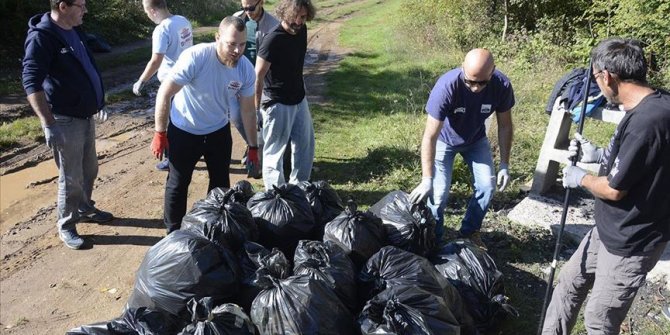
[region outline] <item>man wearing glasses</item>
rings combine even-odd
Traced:
[[[647,273],[655,267],[670,239],[670,136],[670,96],[667,92],[653,88],[647,82],[647,59],[639,41],[619,38],[610,38],[599,43],[591,52],[593,78],[608,101],[621,107],[626,112],[606,148],[598,148],[579,135],[569,148],[570,158],[577,155],[577,147],[581,146],[580,162],[601,164],[598,176],[591,175],[578,166],[567,166],[563,171],[563,186],[567,188],[583,187],[595,196],[595,227],[586,234],[576,251],[562,268],[547,311],[542,334],[569,334],[576,322],[581,306],[591,292],[584,310],[584,325],[588,334],[618,334],[639,288],[644,285]]]
[[[28,101],[40,120],[44,131],[46,143],[53,151],[54,158],[59,171],[57,210],[59,236],[66,246],[73,249],[80,249],[85,241],[77,234],[76,222],[83,221],[102,223],[113,219],[113,214],[96,209],[92,197],[93,185],[98,173],[98,164],[95,145],[95,130],[94,115],[103,116],[104,98],[103,84],[91,52],[85,44],[85,35],[79,28],[87,11],[85,0],[50,0],[51,12],[37,15],[29,19],[29,29],[26,39],[22,78]]]
[[[485,120],[495,112],[498,126],[498,137],[500,156],[500,164],[497,176],[500,191],[504,190],[509,181],[508,169],[513,133],[511,110],[515,103],[512,86],[508,78],[501,72],[496,70],[492,54],[487,49],[472,49],[466,56],[461,68],[451,70],[439,78],[430,94],[426,107],[428,115],[421,147],[422,181],[410,194],[410,199],[414,204],[426,199],[437,221],[436,234],[439,241],[444,233],[443,216],[447,201],[452,179],[453,165],[456,154],[460,154],[470,169],[474,182],[474,193],[468,204],[459,233],[460,237],[469,238],[475,243],[485,248],[479,233],[484,217],[496,188],[496,178],[490,143],[486,135]]]
[[[247,42],[244,54],[255,66],[257,51],[264,37],[279,24],[279,20],[264,9],[264,0],[241,0],[241,10],[233,15],[240,18],[245,22],[247,33]],[[239,111],[239,108],[231,108],[231,121],[235,126],[243,139],[248,143]],[[249,170],[249,175],[255,178],[260,178],[261,174],[260,166]],[[259,133],[258,143],[259,148],[262,152],[262,138]],[[247,152],[245,152],[242,164],[246,163]],[[260,125],[260,112],[257,116]]]

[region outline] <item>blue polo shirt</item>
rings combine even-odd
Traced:
[[[514,94],[510,80],[501,72],[495,69],[490,81],[482,91],[474,94],[465,84],[462,68],[456,68],[446,73],[440,77],[431,92],[426,107],[426,112],[434,118],[444,122],[443,126],[438,139],[453,147],[470,145],[486,136],[484,121],[494,112],[500,113],[509,111],[515,104]]]

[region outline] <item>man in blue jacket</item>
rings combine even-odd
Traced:
[[[23,61],[23,85],[26,92],[28,101],[40,120],[44,131],[46,143],[53,151],[54,158],[59,170],[58,194],[57,207],[59,236],[66,246],[73,249],[80,249],[84,242],[76,230],[76,222],[83,221],[102,223],[112,220],[113,214],[96,209],[91,198],[93,187],[98,171],[98,164],[95,145],[95,124],[93,118],[96,114],[105,118],[103,84],[91,53],[84,43],[85,38],[79,27],[87,10],[85,0],[50,0],[51,11],[43,14],[36,15],[29,20],[29,29],[25,44],[25,57]]]

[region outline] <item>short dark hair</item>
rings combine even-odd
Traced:
[[[245,30],[246,26],[244,22],[241,18],[234,16],[226,16],[221,22],[219,26],[219,31],[223,30],[229,26],[234,26],[237,31],[241,32]]]
[[[57,10],[59,6],[59,4],[63,2],[70,6],[74,3],[74,0],[50,0],[50,6],[52,10]]]
[[[167,4],[166,0],[144,0],[142,1],[146,1],[148,6],[151,8],[156,9],[167,9]]]
[[[299,11],[303,7],[307,9],[307,17],[306,21],[310,21],[314,18],[316,14],[316,10],[310,0],[282,0],[277,6],[275,11],[278,19],[282,21],[287,21],[295,18]]]
[[[606,70],[611,73],[616,75],[623,81],[632,81],[646,83],[647,67],[647,63],[644,54],[643,48],[640,42],[636,40],[614,37],[601,41],[591,52],[592,65],[596,71]]]

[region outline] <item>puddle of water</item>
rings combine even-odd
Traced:
[[[58,176],[58,169],[52,158],[48,160],[40,163],[37,166],[28,168],[12,173],[6,175],[0,176],[0,212],[3,212],[18,201],[25,201],[33,195],[34,191],[30,188],[26,187],[35,182],[50,179]],[[131,138],[134,132],[128,132],[106,139],[96,140],[96,149],[98,153],[113,147]]]
[[[14,203],[25,199],[30,195],[31,189],[26,187],[31,183],[52,178],[58,176],[58,170],[54,161],[51,159],[40,163],[34,167],[28,168],[6,175],[0,176],[0,211],[4,212],[6,209]]]

